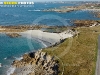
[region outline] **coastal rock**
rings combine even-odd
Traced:
[[[49,56],[51,55],[47,55],[47,53],[43,52],[40,50],[41,51],[34,52],[28,53],[30,54],[24,54],[23,56],[23,60],[22,58],[19,62],[19,60],[15,60],[12,64],[12,66],[14,66],[16,68],[13,74],[10,75],[58,75],[59,71],[58,69],[59,67],[57,62],[54,58],[54,57]]]
[[[75,26],[81,27],[85,27],[96,26],[98,25],[98,21],[90,20],[75,20],[74,23]]]
[[[97,12],[96,15],[99,19],[100,17],[100,12]]]
[[[77,6],[63,6],[58,8],[54,8],[50,9],[52,8],[43,10],[45,12],[51,12],[49,11],[54,12],[65,13],[75,11],[79,10],[84,9],[88,6],[85,5],[81,5]]]
[[[16,33],[6,33],[6,35],[12,38],[18,37],[22,36],[20,34]]]

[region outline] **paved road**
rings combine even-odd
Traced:
[[[98,53],[96,66],[96,70],[95,75],[100,75],[100,36],[99,34],[98,41]]]

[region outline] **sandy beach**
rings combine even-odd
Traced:
[[[54,45],[55,43],[59,43],[60,41],[73,36],[73,34],[69,32],[72,32],[69,30],[65,31],[61,33],[56,33],[44,32],[40,30],[28,30],[24,32],[20,32],[20,34],[24,37],[26,37],[30,39],[37,39],[38,41],[42,41],[43,42],[48,46]]]

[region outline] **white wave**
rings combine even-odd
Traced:
[[[40,10],[27,10],[30,11],[42,11]]]
[[[7,16],[9,14],[4,14]]]
[[[3,58],[6,60],[7,58],[8,57]]]
[[[2,64],[0,62],[0,67],[2,67]]]
[[[37,41],[37,42],[42,44],[45,48],[48,47],[41,39],[37,38],[34,37],[33,40]]]
[[[15,59],[19,61],[23,59],[23,57],[17,58],[16,56]]]
[[[15,17],[19,17],[19,15],[12,15]]]
[[[13,74],[16,68],[11,66],[8,70],[7,73],[7,75],[9,75]]]
[[[38,39],[39,43],[40,41],[41,43],[44,47],[48,47],[43,41],[39,40]]]

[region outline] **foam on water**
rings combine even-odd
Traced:
[[[24,53],[36,50],[40,49],[44,46],[40,43],[37,43],[34,39],[30,39],[23,37],[15,38],[11,39],[13,38],[10,38],[4,34],[0,34],[0,63],[2,63],[2,67],[0,69],[0,75],[5,75],[7,74],[3,74],[7,72],[8,73],[6,69],[10,68],[9,67],[13,61],[14,60],[21,60],[22,58],[21,56],[20,58],[18,57],[24,54]],[[34,48],[33,50],[33,48],[29,48],[28,42],[30,41],[32,45]],[[10,72],[13,73],[11,72],[15,69],[13,68],[8,69],[12,71]],[[8,67],[5,67],[6,64]]]
[[[14,57],[16,58],[14,59],[19,61],[23,59],[23,57],[17,58],[18,57]]]
[[[48,47],[43,41],[39,40],[37,41],[42,42],[40,43],[44,45],[44,47]]]
[[[27,10],[30,11],[42,11],[40,10]]]
[[[0,62],[0,67],[2,67],[2,64]]]
[[[11,66],[8,70],[7,73],[7,75],[11,75],[13,72],[14,74],[14,72],[16,68]]]

